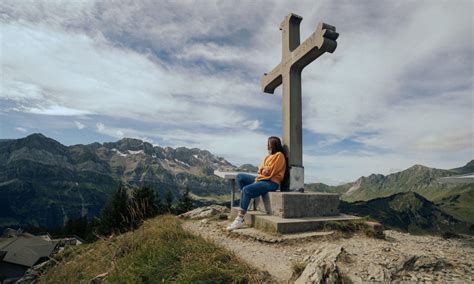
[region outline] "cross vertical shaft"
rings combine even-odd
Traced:
[[[337,45],[336,40],[338,36],[334,27],[323,23],[319,24],[315,32],[306,40],[300,45],[300,29],[299,27],[302,17],[294,14],[288,14],[279,27],[282,32],[282,59],[279,65],[273,69],[270,73],[264,75],[261,80],[261,85],[264,92],[271,93],[280,85],[283,85],[282,112],[282,140],[288,156],[288,162],[290,169],[290,174],[289,189],[296,191],[304,191],[304,173],[302,151],[302,106],[301,73],[304,67],[326,52],[332,53],[336,48]]]
[[[302,109],[301,86],[301,72],[291,68],[289,74],[283,74],[283,88],[284,88],[282,100],[282,141],[285,146],[288,157],[288,162],[291,168],[293,166],[303,167],[302,152]]]

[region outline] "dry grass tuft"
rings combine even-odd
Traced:
[[[102,238],[95,243],[82,245],[77,247],[70,247],[55,257],[58,264],[45,272],[39,279],[39,283],[87,283],[98,276],[105,282],[114,283],[147,283],[168,282],[193,283],[197,282],[228,283],[264,282],[266,276],[253,268],[242,262],[232,253],[182,229],[179,221],[176,217],[169,215],[159,217],[145,221],[136,231],[108,238]]]

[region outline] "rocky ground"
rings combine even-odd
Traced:
[[[271,235],[250,229],[238,230],[229,233],[224,228],[230,221],[222,220],[225,216],[225,209],[215,209],[206,214],[201,213],[199,219],[187,219],[183,226],[190,231],[206,238],[233,251],[241,258],[250,264],[269,273],[275,282],[315,283],[324,280],[329,283],[350,279],[354,283],[377,282],[399,282],[408,283],[413,282],[470,283],[474,282],[474,239],[470,238],[460,239],[445,239],[434,236],[416,236],[391,230],[384,231],[386,239],[377,239],[368,237],[362,233],[357,233],[350,236],[339,233],[306,234],[286,236]],[[193,218],[192,214],[188,214],[187,218]]]

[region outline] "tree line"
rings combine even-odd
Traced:
[[[144,220],[164,214],[173,214],[178,215],[184,213],[193,209],[193,201],[190,196],[188,187],[180,196],[176,202],[173,202],[173,195],[170,190],[167,191],[163,201],[160,197],[152,188],[146,186],[130,190],[121,184],[118,188],[108,199],[101,212],[100,217],[96,217],[90,222],[86,216],[73,220],[69,220],[65,226],[60,231],[55,234],[60,235],[76,235],[84,239],[89,242],[94,241],[101,236],[106,236],[112,234],[118,234],[138,228]]]

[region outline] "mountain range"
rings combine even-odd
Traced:
[[[41,134],[33,134],[21,139],[0,140],[0,231],[7,227],[15,228],[28,226],[54,228],[64,225],[68,220],[84,216],[91,218],[98,215],[110,194],[116,190],[120,183],[130,188],[145,186],[152,187],[163,200],[169,190],[175,197],[188,188],[194,198],[207,198],[222,199],[230,193],[230,184],[213,174],[214,170],[256,172],[257,168],[249,164],[236,167],[226,160],[207,151],[198,149],[161,147],[136,139],[125,138],[115,142],[66,146]],[[440,232],[448,228],[442,224],[452,224],[460,232],[465,232],[469,225],[474,223],[474,183],[446,183],[443,178],[474,172],[474,160],[464,166],[449,170],[437,169],[416,165],[403,171],[387,175],[373,174],[339,186],[332,186],[320,183],[306,184],[305,190],[337,193],[341,195],[341,211],[362,216],[370,216],[386,224],[408,231]],[[413,204],[405,208],[395,204]]]
[[[337,186],[331,186],[319,183],[305,185],[305,190],[310,191],[316,191],[331,192],[341,194],[341,200],[348,202],[354,202],[369,201],[378,198],[389,197],[401,193],[416,193],[432,203],[444,212],[462,221],[474,224],[474,182],[458,183],[445,182],[443,178],[472,173],[474,173],[474,160],[470,160],[465,166],[453,169],[447,170],[431,168],[420,165],[413,166],[403,171],[387,175],[375,174],[365,177],[361,177],[353,182]],[[415,195],[407,195],[413,198]]]
[[[84,216],[97,216],[108,197],[121,183],[131,188],[145,186],[153,188],[163,198],[168,190],[176,197],[187,187],[194,196],[224,195],[230,193],[230,185],[222,179],[213,175],[214,170],[232,170],[257,171],[252,165],[244,165],[239,169],[221,157],[215,156],[208,151],[195,148],[191,149],[183,147],[174,149],[169,147],[163,148],[140,140],[127,138],[111,143],[66,146],[41,134],[33,134],[24,138],[0,141],[0,228],[27,226],[53,228],[61,226],[69,220]]]
[[[368,216],[376,220],[385,226],[391,228],[414,234],[428,234],[444,235],[448,233],[474,234],[474,224],[459,220],[441,210],[440,207],[415,192],[401,192],[389,196],[372,199],[368,201],[349,202],[341,201],[340,208],[341,212],[348,214],[352,214],[362,216]]]

